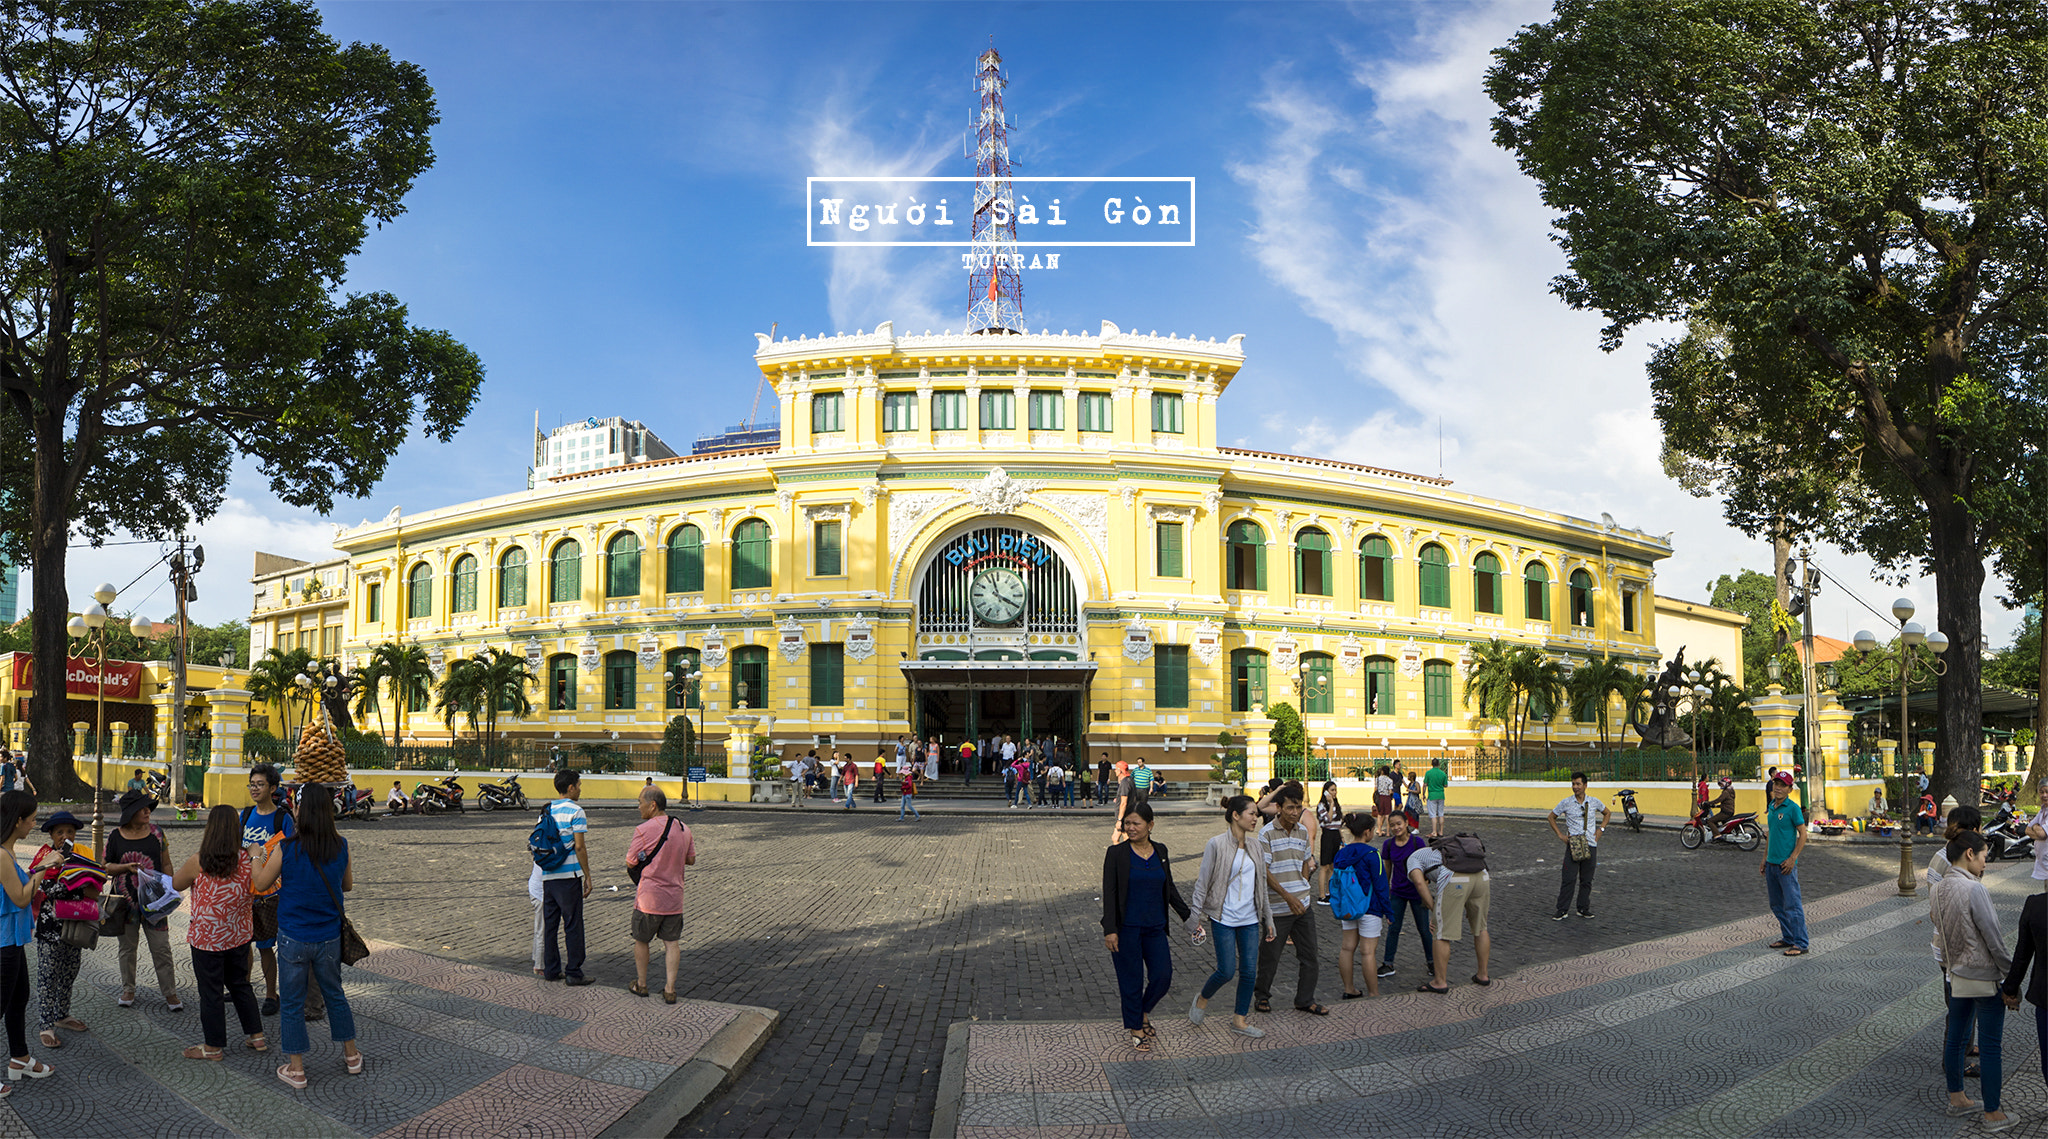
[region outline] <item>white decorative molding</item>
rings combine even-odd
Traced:
[[[1212,666],[1221,654],[1221,628],[1212,618],[1204,617],[1192,630],[1191,642],[1194,656],[1205,666]]]
[[[1399,649],[1398,654],[1401,672],[1404,677],[1411,680],[1420,675],[1423,665],[1423,647],[1411,637]]]
[[[803,514],[806,520],[811,522],[826,521],[847,521],[850,517],[852,508],[850,502],[834,502],[832,503],[808,504],[803,508]]]
[[[1108,495],[1100,493],[1037,494],[1035,504],[1050,509],[1066,518],[1092,541],[1099,557],[1107,557]]]
[[[1281,633],[1272,643],[1271,650],[1273,669],[1279,673],[1290,674],[1295,671],[1299,657],[1299,644],[1292,633]]]
[[[900,555],[910,537],[920,529],[926,520],[960,498],[958,493],[940,491],[890,494],[889,556],[894,557]]]
[[[1002,467],[994,467],[980,480],[970,483],[955,484],[956,489],[965,492],[976,508],[987,514],[1006,515],[1013,513],[1029,499],[1041,484],[1012,479]]]
[[[1133,506],[1139,492],[1137,486],[1133,484],[1124,484],[1117,489],[1124,505],[1127,509]]]
[[[787,618],[778,628],[777,648],[788,663],[793,664],[802,656],[806,646],[806,641],[803,626],[793,618]]]
[[[651,672],[661,666],[662,658],[658,640],[651,632],[643,632],[637,643],[637,660],[640,668]]]
[[[530,635],[524,646],[524,658],[530,671],[538,676],[542,667],[544,650],[540,641]]]
[[[1141,662],[1150,658],[1154,652],[1150,627],[1142,618],[1134,617],[1125,628],[1122,650],[1124,656],[1134,662]]]
[[[874,655],[876,646],[871,623],[864,614],[857,614],[846,623],[843,650],[845,656],[857,662],[864,662]]]
[[[1338,660],[1346,675],[1355,675],[1361,665],[1364,654],[1364,646],[1354,633],[1347,633],[1344,639],[1339,645]]]
[[[600,646],[594,634],[586,634],[579,645],[579,666],[587,673],[595,673],[601,665]]]
[[[1148,518],[1155,522],[1179,522],[1188,523],[1194,520],[1196,509],[1193,505],[1148,503],[1146,510]]]
[[[727,659],[727,648],[724,635],[714,624],[705,633],[700,659],[703,667],[716,669],[723,666]]]
[[[443,677],[446,665],[446,657],[443,647],[437,644],[429,651],[428,658],[430,674],[438,680]]]
[[[1203,509],[1213,515],[1219,507],[1223,497],[1223,491],[1213,488],[1204,492],[1202,498]]]
[[[775,491],[775,500],[779,508],[786,510],[793,504],[795,493],[792,489],[782,488]]]
[[[1285,538],[1291,540],[1291,523],[1298,515],[1294,512],[1282,510],[1275,513],[1276,525],[1276,533],[1279,538]]]
[[[860,487],[858,492],[864,507],[872,507],[879,497],[888,493],[887,487],[878,480],[868,482]]]

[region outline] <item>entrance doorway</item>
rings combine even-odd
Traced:
[[[1083,662],[928,662],[905,662],[903,670],[910,681],[920,740],[938,737],[943,743],[941,773],[959,774],[958,747],[969,738],[976,742],[978,776],[993,773],[995,760],[987,743],[1005,736],[1018,740],[1055,738],[1074,756],[1085,756],[1088,688],[1094,665]]]

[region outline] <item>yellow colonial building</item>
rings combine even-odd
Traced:
[[[1087,752],[1204,768],[1218,732],[1262,727],[1264,706],[1284,700],[1303,710],[1309,736],[1340,758],[1467,750],[1500,730],[1464,706],[1461,664],[1491,637],[1536,645],[1568,664],[1609,657],[1646,671],[1656,663],[1654,564],[1671,550],[1658,535],[1467,493],[1446,480],[1319,459],[1218,447],[1218,415],[1245,360],[1241,335],[1223,341],[1125,332],[1106,321],[1097,334],[899,335],[888,325],[851,335],[759,341],[753,361],[780,398],[780,441],[743,451],[675,457],[562,475],[501,497],[393,515],[337,532],[346,563],[323,602],[345,601],[340,653],[355,662],[381,641],[417,641],[437,664],[488,645],[524,654],[540,678],[534,714],[510,734],[563,740],[651,741],[686,704],[715,741],[737,711],[781,751],[939,735],[948,746],[993,734],[1079,738]],[[1595,730],[1561,714],[1550,732],[1555,745],[1592,744]],[[407,727],[423,741],[448,734],[436,716],[421,710]],[[266,601],[251,625],[273,625],[280,613]]]

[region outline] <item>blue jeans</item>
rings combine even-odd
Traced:
[[[904,819],[906,810],[913,817],[921,819],[914,802],[914,795],[905,794],[901,796],[899,808],[899,820]]]
[[[1169,991],[1172,979],[1172,966],[1168,931],[1166,926],[1143,928],[1126,925],[1119,930],[1118,949],[1111,955],[1121,995],[1121,1008],[1125,1029],[1135,1033],[1142,1028],[1147,1015]]]
[[[1005,788],[1006,802],[1013,806],[1017,803],[1017,789],[1014,780],[1005,779]]]
[[[1395,893],[1391,898],[1391,908],[1387,919],[1382,966],[1393,966],[1404,919],[1404,910],[1412,914],[1425,956],[1425,972],[1433,968],[1433,948],[1428,910],[1423,905],[1419,897],[1404,897]]]
[[[1806,950],[1809,943],[1796,867],[1786,872],[1780,872],[1780,864],[1766,863],[1764,875],[1770,907],[1780,926],[1780,940],[1787,942],[1790,947]]]
[[[1239,927],[1226,926],[1212,919],[1208,923],[1218,963],[1217,969],[1204,983],[1200,994],[1205,1000],[1213,996],[1235,973],[1237,980],[1235,999],[1235,1014],[1241,1017],[1249,1014],[1254,992],[1262,926],[1259,922]]]
[[[309,982],[317,985],[325,999],[331,1039],[336,1042],[352,1041],[356,1036],[356,1030],[339,975],[340,937],[320,942],[302,942],[280,933],[277,942],[279,977],[281,1047],[286,1055],[303,1055],[310,1049],[304,1011]]]
[[[1070,780],[1065,784],[1066,792],[1066,806],[1071,808],[1076,806],[1076,791],[1074,783]]]
[[[1947,1090],[1952,1093],[1964,1091],[1965,1055],[1973,1021],[1977,1029],[1983,1110],[1987,1113],[1999,1111],[2002,1082],[2002,1031],[2006,1008],[1999,995],[1984,997],[1948,996],[1945,1046],[1943,1061]]]

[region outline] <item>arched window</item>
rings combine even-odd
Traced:
[[[732,650],[730,677],[735,705],[743,704],[756,709],[764,707],[767,700],[768,664],[768,649],[764,646],[742,646]]]
[[[415,565],[409,573],[407,581],[408,618],[420,618],[432,616],[432,605],[433,574],[430,566],[423,562]]]
[[[1303,679],[1304,683],[1302,696],[1304,714],[1332,714],[1334,710],[1334,690],[1333,657],[1325,653],[1307,653],[1302,656]]]
[[[1241,520],[1232,524],[1227,531],[1225,576],[1226,588],[1259,591],[1266,590],[1265,537],[1262,527],[1248,520]]]
[[[555,546],[553,552],[549,599],[551,603],[575,602],[581,599],[580,560],[580,543],[573,539],[567,539]]]
[[[637,675],[636,654],[630,650],[619,650],[604,655],[605,692],[605,708],[609,710],[630,710],[636,707]]]
[[[640,593],[640,543],[637,535],[630,531],[623,531],[608,541],[606,548],[606,596],[611,598],[634,597]]]
[[[1447,552],[1443,546],[1432,543],[1422,547],[1418,555],[1418,603],[1425,607],[1447,609],[1451,606],[1449,580],[1449,561]]]
[[[1541,561],[1529,563],[1525,568],[1524,584],[1525,594],[1525,615],[1528,620],[1541,621],[1550,619],[1549,588],[1550,581],[1547,568]]]
[[[1452,679],[1452,665],[1447,661],[1433,660],[1425,662],[1423,670],[1424,688],[1424,715],[1430,717],[1449,717],[1452,713],[1451,685]]]
[[[1502,566],[1498,558],[1491,553],[1483,552],[1475,556],[1473,572],[1473,608],[1476,613],[1503,614],[1504,602],[1501,579]]]
[[[1359,565],[1360,599],[1385,602],[1394,600],[1392,563],[1393,553],[1390,542],[1382,535],[1370,535],[1362,541],[1359,548]]]
[[[527,573],[528,554],[523,548],[513,547],[502,556],[499,565],[498,602],[499,607],[519,607],[526,605]]]
[[[700,671],[701,655],[699,650],[687,647],[671,649],[665,654],[664,663],[666,706],[669,710],[701,709],[702,676],[693,685],[688,680],[689,674]]]
[[[474,556],[465,554],[456,560],[451,576],[451,613],[466,613],[475,612],[478,606],[478,561]]]
[[[551,711],[573,711],[577,705],[577,657],[573,654],[563,653],[551,657],[548,663],[546,704]]]
[[[1376,656],[1365,660],[1365,693],[1364,709],[1367,716],[1395,716],[1394,662],[1390,657]]]
[[[1329,596],[1332,592],[1331,540],[1326,532],[1316,528],[1307,528],[1296,534],[1295,549],[1295,591],[1300,595]]]
[[[1569,601],[1572,625],[1591,629],[1595,625],[1593,609],[1594,581],[1589,572],[1582,568],[1573,571],[1569,579]]]
[[[768,588],[772,582],[770,531],[767,523],[759,519],[746,519],[734,529],[731,559],[731,587],[737,589]]]
[[[1267,653],[1254,649],[1237,649],[1232,652],[1231,661],[1232,689],[1232,707],[1234,711],[1249,711],[1254,705],[1263,706],[1266,702]]]
[[[696,525],[686,524],[676,528],[669,534],[667,546],[666,591],[672,593],[701,592],[704,587],[703,536]]]

